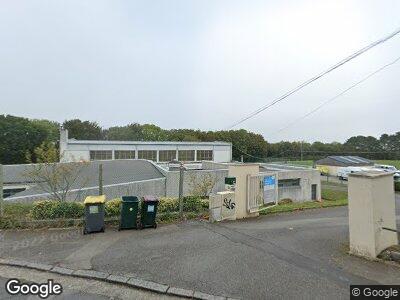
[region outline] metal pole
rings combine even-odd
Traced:
[[[303,161],[303,142],[302,140],[300,145],[301,151],[301,161]]]
[[[241,162],[243,163],[244,162],[244,158],[242,154],[241,156]]]
[[[3,217],[4,212],[3,203],[4,205],[3,196],[3,167],[1,163],[0,166],[0,217]]]
[[[99,183],[98,181],[99,189],[99,195],[103,195],[103,165],[101,164],[99,164],[99,177],[98,179]]]
[[[180,167],[179,182],[179,210],[180,218],[183,218],[183,186],[184,168],[183,163],[180,163]]]

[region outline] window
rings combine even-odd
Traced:
[[[176,159],[176,151],[174,150],[160,150],[159,153],[159,161],[163,161],[163,162],[167,161],[171,161]]]
[[[135,152],[133,149],[132,151],[128,150],[116,150],[115,153],[115,159],[135,159]]]
[[[112,159],[112,151],[110,150],[96,150],[94,151],[90,151],[90,160],[108,160]]]
[[[278,187],[300,187],[300,178],[296,178],[298,179],[282,179],[278,180]]]
[[[138,158],[141,159],[145,159],[150,160],[157,161],[157,151],[153,150],[139,150],[138,153]]]
[[[196,150],[179,150],[178,153],[178,157],[179,161],[194,161],[195,151]]]
[[[211,150],[197,150],[197,161],[205,160],[212,161],[213,159],[213,151]]]

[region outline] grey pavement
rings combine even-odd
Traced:
[[[151,229],[140,231],[124,231],[120,232],[110,229],[103,234],[81,235],[79,231],[67,230],[7,231],[3,232],[3,241],[0,245],[0,257],[9,257],[67,267],[80,267],[120,275],[128,275],[147,280],[182,288],[200,291],[205,293],[247,299],[284,298],[317,299],[349,299],[349,284],[400,284],[400,267],[386,263],[369,261],[348,255],[348,230],[347,207],[337,207],[266,216],[239,221],[214,224],[198,221],[162,226],[155,230]],[[396,197],[398,220],[398,228],[400,228],[400,197],[397,193]]]

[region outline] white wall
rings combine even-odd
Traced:
[[[68,143],[62,147],[64,150],[61,157],[61,162],[67,162],[83,160],[90,160],[90,151],[97,150],[109,150],[113,151],[118,150],[132,150],[136,151],[136,157],[137,155],[137,151],[142,150],[153,150],[157,151],[164,150],[173,150],[177,151],[182,150],[213,150],[213,162],[230,162],[232,158],[231,147],[230,145],[206,144],[185,144],[181,145],[177,144],[164,144],[166,145],[158,144],[118,144],[80,144]]]

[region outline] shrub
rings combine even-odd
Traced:
[[[82,203],[76,202],[55,202],[58,204],[54,206],[52,216],[53,214],[53,218],[69,218],[73,219],[82,217],[84,213],[84,207]]]
[[[74,202],[54,201],[46,200],[42,201],[34,202],[31,212],[31,218],[38,220],[50,219],[67,218],[79,218],[83,217],[84,212],[84,208],[83,203],[78,202]]]
[[[208,209],[209,207],[209,200],[207,199],[201,199],[201,205],[203,209]]]
[[[198,212],[204,209],[207,209],[209,205],[207,200],[199,198],[201,197],[195,196],[188,196],[183,198],[183,210],[186,212]],[[179,210],[179,199],[177,198],[160,198],[159,207],[158,205],[158,210],[160,213],[167,212],[178,212]]]
[[[5,203],[4,206],[4,217],[10,217],[20,219],[26,219],[28,218],[33,206],[32,203]]]
[[[34,219],[38,220],[49,219],[52,213],[53,208],[56,202],[48,200],[44,200],[46,201],[38,201],[33,203],[33,206],[31,212],[31,217]]]
[[[396,181],[394,184],[395,190],[396,191],[400,191],[400,181]]]
[[[184,197],[183,202],[183,210],[186,212],[198,212],[202,210],[202,200],[200,197],[196,196],[187,196],[189,197]]]
[[[158,205],[158,212],[162,213],[165,212],[175,212],[179,210],[179,202],[177,198],[173,198],[164,197],[160,198],[160,201]]]
[[[284,198],[286,199],[282,199],[278,201],[278,204],[281,205],[293,203],[292,199],[288,198]]]
[[[118,216],[120,215],[122,199],[114,199],[113,200],[107,201],[105,204],[105,216],[107,217]]]

